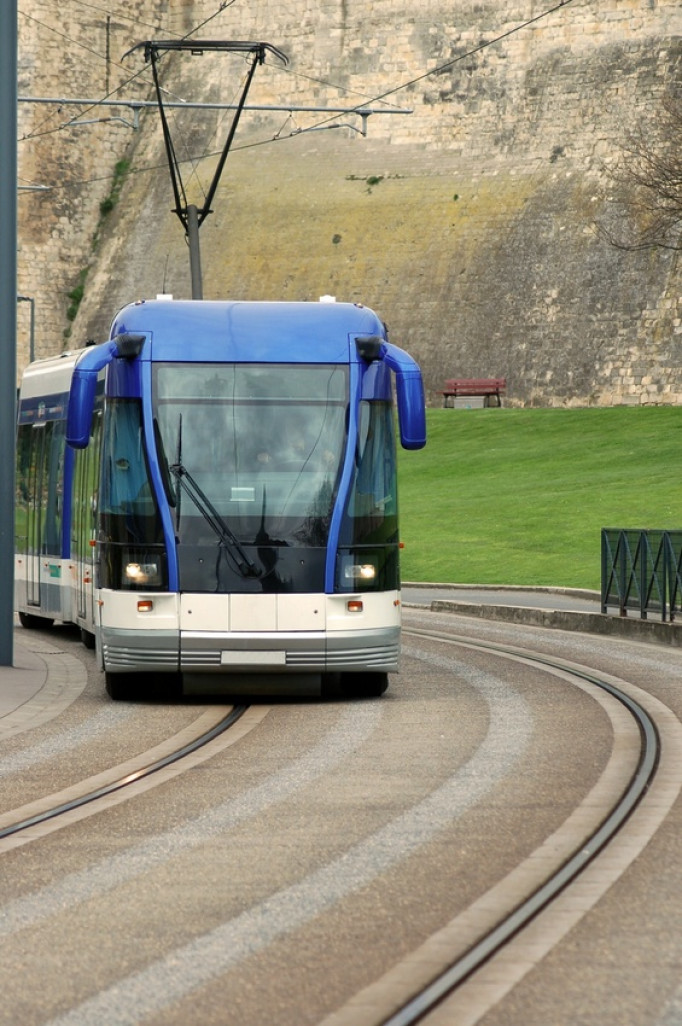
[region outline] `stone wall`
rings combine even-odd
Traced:
[[[116,162],[125,158],[131,143],[131,129],[118,118],[131,116],[125,109],[25,102],[26,98],[67,99],[116,97],[116,86],[130,78],[130,71],[121,65],[120,57],[136,39],[139,30],[128,14],[129,4],[111,4],[121,10],[121,18],[107,17],[99,7],[74,3],[46,4],[28,0],[18,14],[18,282],[18,293],[35,299],[35,352],[38,357],[52,355],[69,346],[71,321],[66,316],[85,273],[98,258],[94,243],[100,220],[100,205],[109,195]],[[21,371],[29,356],[29,307],[24,302],[18,309],[18,366]],[[146,0],[140,7],[146,21],[162,25],[161,15],[168,5],[164,0]],[[149,95],[148,81],[132,83],[121,91],[135,98]]]
[[[205,297],[313,299],[325,293],[371,305],[388,321],[392,338],[419,358],[433,402],[445,376],[507,375],[510,403],[548,405],[682,401],[682,281],[675,253],[617,251],[596,234],[594,225],[628,209],[608,185],[602,166],[619,154],[626,130],[639,118],[655,119],[663,92],[678,80],[682,58],[682,8],[659,0],[573,0],[546,17],[538,0],[430,0],[321,3],[317,0],[262,0],[258,5],[226,7],[198,33],[202,38],[265,39],[288,53],[287,69],[270,59],[257,69],[248,101],[255,104],[396,106],[414,113],[371,115],[366,139],[356,114],[333,119],[320,113],[245,112],[209,216],[200,230]],[[51,186],[50,192],[20,194],[20,293],[37,296],[38,352],[41,356],[90,337],[105,338],[115,309],[133,299],[166,291],[189,296],[188,255],[181,224],[171,211],[173,200],[156,112],[141,114],[138,132],[116,122],[36,135],[72,113],[21,104],[20,155],[21,178]],[[104,52],[105,29],[95,9],[86,34],[65,23],[68,0],[53,18],[61,38],[20,19],[21,95],[105,95],[102,60],[83,56],[72,40],[85,38],[98,55]],[[227,112],[172,112],[171,125],[178,154],[193,159],[183,166],[189,201],[201,204],[229,123]],[[239,56],[181,54],[167,59],[162,72],[169,94],[189,100],[233,101],[245,67]],[[111,53],[118,57],[135,41],[183,34],[217,12],[215,2],[139,3],[136,26],[121,1],[109,27]],[[114,82],[143,73],[120,91],[126,96],[149,96],[149,74],[139,53],[108,72]],[[118,204],[99,229],[99,203],[109,192],[114,164],[125,156],[131,167]],[[84,295],[69,341],[65,343],[67,296],[87,266]]]

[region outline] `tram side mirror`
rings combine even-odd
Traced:
[[[66,427],[66,441],[73,448],[82,449],[87,447],[90,438],[98,378],[99,372],[113,360],[118,352],[116,343],[109,342],[87,349],[75,365],[70,387]]]
[[[97,374],[91,375],[80,375],[76,377],[75,372],[70,387],[67,416],[66,437],[67,442],[71,447],[79,449],[87,447],[90,438],[97,380]]]
[[[426,437],[425,397],[421,371],[416,361],[400,348],[390,343],[383,343],[381,356],[395,374],[399,432],[402,447],[409,450],[420,449],[426,445]]]
[[[416,372],[405,371],[396,374],[396,392],[399,427],[402,448],[414,450],[425,447],[426,441],[425,398],[421,373],[417,368]]]

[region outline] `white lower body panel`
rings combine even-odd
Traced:
[[[101,651],[106,672],[156,671],[211,674],[352,672],[357,671],[395,672],[398,668],[400,640],[400,598],[398,592],[355,595],[181,595],[151,593],[101,592]]]

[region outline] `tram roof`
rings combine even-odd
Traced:
[[[22,398],[40,396],[47,391],[55,393],[68,393],[74,366],[82,350],[64,352],[59,355],[38,360],[31,364],[25,369],[22,377],[21,390]]]
[[[359,304],[328,302],[255,302],[157,299],[128,305],[117,314],[112,325],[111,337],[126,333],[151,333],[151,358],[155,360],[197,360],[226,359],[239,361],[326,362],[349,362],[349,343],[356,335],[385,335],[384,325],[372,310]]]

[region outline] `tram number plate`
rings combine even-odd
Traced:
[[[247,666],[262,665],[266,666],[281,665],[285,665],[286,661],[286,652],[276,650],[266,651],[243,651],[223,650],[221,653],[221,664],[233,666]]]

